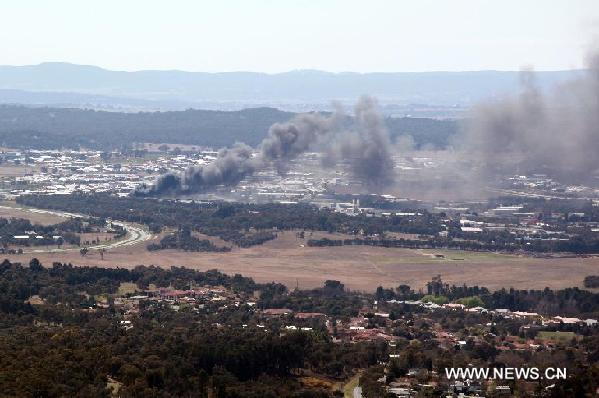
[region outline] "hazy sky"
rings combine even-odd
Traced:
[[[599,0],[438,0],[434,1],[420,0],[219,0],[209,1],[97,0],[0,0],[0,64],[20,65],[56,61],[96,65],[120,70],[159,69],[178,69],[194,71],[235,71],[239,70],[277,72],[299,69],[317,69],[339,72],[462,70],[494,69],[515,70],[527,65],[542,70],[579,68],[597,30],[599,19]]]

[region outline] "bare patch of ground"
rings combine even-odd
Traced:
[[[104,243],[112,241],[114,238],[114,234],[105,232],[92,232],[90,233],[83,233],[79,234],[81,241],[82,245],[86,244],[86,242],[90,242],[95,241],[98,243]]]

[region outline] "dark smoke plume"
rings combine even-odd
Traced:
[[[348,162],[355,177],[359,179],[370,188],[377,190],[392,183],[394,175],[394,164],[391,151],[392,146],[382,117],[376,108],[376,102],[371,97],[362,97],[355,107],[354,114],[354,131],[345,131],[339,136],[329,152],[331,158],[326,162],[333,163],[338,159],[344,160]]]
[[[472,115],[463,132],[458,139],[458,147],[462,150],[465,157],[473,160],[478,167],[479,177],[489,179],[508,174],[525,174],[544,173],[566,182],[583,182],[591,180],[599,168],[599,53],[595,53],[589,60],[588,69],[576,80],[563,85],[554,93],[545,95],[536,88],[532,73],[528,72],[523,73],[522,90],[519,97],[481,104],[474,109]]]
[[[288,122],[282,123],[275,123],[269,129],[268,135],[262,142],[259,147],[261,158],[268,162],[272,162],[280,172],[286,171],[287,163],[310,149],[323,145],[323,142],[330,133],[339,127],[339,113],[335,113],[328,117],[318,114],[304,114],[298,115]]]
[[[252,158],[252,148],[244,144],[237,143],[231,148],[224,148],[219,151],[216,160],[206,166],[189,168],[183,173],[182,186],[182,190],[192,192],[221,184],[228,185],[235,185],[248,175],[252,174],[258,168],[262,166],[260,158]]]
[[[362,97],[355,106],[355,119],[348,127],[347,123],[348,118],[340,109],[328,116],[317,114],[299,114],[289,122],[272,124],[266,137],[259,146],[256,155],[252,155],[252,148],[244,144],[237,144],[230,149],[220,149],[216,160],[206,166],[191,167],[180,174],[169,173],[159,177],[152,186],[137,188],[136,195],[156,195],[176,193],[190,193],[207,191],[218,185],[235,185],[249,175],[270,165],[274,165],[280,173],[285,173],[289,162],[309,150],[319,150],[330,154],[326,162],[331,165],[338,161],[348,162],[355,177],[363,181],[368,187],[379,188],[392,181],[393,165],[390,143],[383,119],[376,109],[376,102],[368,97]]]
[[[205,166],[198,166],[190,167],[180,174],[168,173],[160,176],[152,186],[148,187],[140,187],[134,192],[138,195],[156,195],[176,193],[187,193],[198,192],[206,190],[217,185],[235,185],[248,175],[252,174],[257,169],[262,167],[262,163],[261,158],[252,158],[252,148],[244,144],[237,143],[231,148],[224,148],[219,151],[216,160]]]

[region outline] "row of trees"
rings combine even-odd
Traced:
[[[561,252],[583,254],[599,253],[599,239],[593,234],[572,237],[562,240],[545,240],[537,239],[525,240],[506,232],[502,239],[496,234],[481,234],[465,233],[453,234],[447,237],[432,237],[421,239],[409,239],[401,238],[397,239],[385,238],[369,238],[333,239],[325,238],[308,240],[308,246],[319,247],[360,245],[390,248],[449,249],[475,251],[499,251],[511,253],[515,252],[546,253]]]
[[[153,243],[147,246],[147,249],[151,251],[166,249],[178,249],[187,251],[202,252],[228,252],[232,249],[228,247],[220,247],[215,245],[207,239],[199,239],[191,234],[190,230],[186,228],[172,234],[167,235],[161,239],[159,243]]]

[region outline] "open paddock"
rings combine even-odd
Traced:
[[[318,248],[305,246],[306,240],[298,239],[295,232],[280,232],[278,239],[247,249],[236,249],[229,253],[200,253],[171,250],[148,252],[145,248],[147,243],[115,248],[107,252],[102,260],[99,253],[92,249],[86,257],[81,257],[78,252],[42,253],[6,256],[12,261],[27,263],[33,257],[38,257],[46,266],[55,261],[72,263],[76,265],[93,265],[107,267],[133,267],[137,265],[182,266],[201,270],[218,269],[229,274],[239,273],[261,282],[278,281],[290,287],[311,288],[321,286],[326,279],[340,280],[351,289],[373,291],[377,286],[394,287],[405,283],[416,289],[423,288],[434,275],[441,274],[444,280],[450,283],[485,286],[494,289],[514,287],[520,289],[562,288],[576,286],[582,287],[583,277],[599,273],[599,257],[542,259],[532,257],[447,250],[398,249],[361,246],[351,246]]]
[[[68,219],[57,215],[44,212],[29,211],[31,210],[11,206],[11,202],[2,202],[0,205],[0,218],[18,218],[30,220],[31,224],[51,225],[63,222]]]

